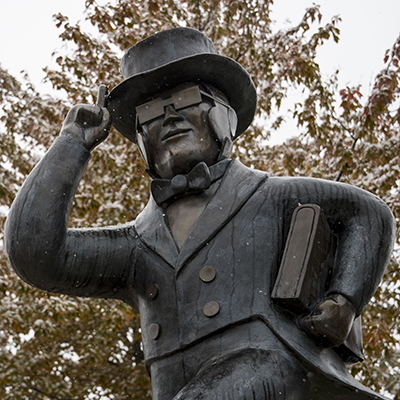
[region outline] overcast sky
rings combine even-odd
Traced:
[[[341,32],[339,44],[327,43],[320,49],[318,59],[323,73],[327,76],[333,73],[336,68],[340,69],[340,86],[362,84],[364,95],[368,94],[370,82],[376,73],[382,70],[384,51],[391,47],[400,32],[400,0],[320,0],[315,3],[320,4],[325,24],[335,15],[341,15],[342,21],[339,25]],[[15,76],[22,70],[27,71],[35,86],[45,93],[51,91],[50,85],[46,86],[40,85],[44,75],[42,68],[52,63],[51,53],[60,47],[59,32],[52,19],[53,14],[60,12],[68,16],[73,23],[84,18],[84,0],[0,0],[0,64]],[[275,0],[272,16],[278,27],[290,26],[288,22],[295,23],[299,22],[306,8],[312,6],[313,0]],[[106,0],[97,0],[102,4]]]
[[[381,69],[384,51],[390,47],[400,32],[400,0],[321,0],[315,2],[320,5],[326,22],[334,15],[340,15],[343,20],[340,24],[341,40],[339,44],[326,44],[322,50],[319,59],[325,73],[329,74],[336,68],[341,68],[341,82],[362,83],[367,86],[372,76]],[[0,0],[0,64],[14,74],[26,69],[36,85],[43,79],[42,68],[50,63],[52,51],[60,47],[60,42],[58,38],[59,31],[55,27],[51,16],[59,11],[69,16],[72,22],[83,19],[84,0]],[[313,4],[313,0],[275,0],[273,17],[279,26],[284,26],[286,19],[294,23],[299,21],[305,9]]]
[[[338,15],[342,18],[339,27],[341,31],[339,44],[327,42],[320,50],[318,60],[323,71],[328,74],[332,73],[336,68],[340,69],[341,80],[342,84],[352,83],[368,85],[372,77],[383,68],[383,58],[385,50],[391,47],[400,33],[400,0],[321,0],[314,3],[321,5],[321,11],[324,18],[324,22],[328,22],[333,16]],[[289,10],[290,16],[287,16],[293,23],[297,21],[303,10],[309,6],[311,2],[304,0],[275,0],[273,17],[279,24],[284,20]]]

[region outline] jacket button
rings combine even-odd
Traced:
[[[203,313],[208,317],[212,317],[219,313],[220,307],[220,305],[215,301],[210,301],[205,305],[203,309]]]
[[[199,275],[200,279],[204,282],[210,282],[214,280],[216,275],[216,273],[215,269],[210,266],[205,266],[200,270]]]
[[[157,323],[152,323],[150,326],[149,331],[151,339],[155,340],[159,338],[161,330],[161,328],[159,324]]]
[[[150,283],[147,288],[146,293],[148,299],[152,300],[156,298],[158,294],[159,290],[159,288],[157,284],[155,283]]]

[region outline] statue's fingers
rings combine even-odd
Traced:
[[[102,84],[99,87],[98,91],[97,102],[97,106],[101,108],[107,107],[108,92],[108,88],[106,85]]]
[[[100,126],[103,120],[103,111],[101,108],[93,106],[80,106],[78,110],[77,110],[75,122],[76,122],[83,127],[91,127]]]
[[[111,125],[111,116],[107,108],[103,107],[102,109],[101,107],[102,113],[102,125],[108,126],[106,125]]]
[[[79,105],[76,105],[70,108],[64,121],[64,125],[66,123],[73,122],[76,120],[78,111],[79,111]]]

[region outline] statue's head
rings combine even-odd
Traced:
[[[203,33],[190,28],[176,28],[159,33],[139,42],[126,53],[121,62],[121,70],[125,80],[110,92],[108,108],[111,114],[113,124],[120,133],[137,144],[151,171],[155,176],[170,177],[176,174],[186,172],[199,162],[204,161],[210,165],[221,159],[229,156],[232,143],[251,123],[255,113],[257,97],[254,85],[246,70],[234,60],[217,54],[214,45]]]

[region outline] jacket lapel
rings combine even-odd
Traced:
[[[176,267],[179,271],[192,257],[196,253],[219,232],[240,209],[260,185],[269,177],[267,173],[255,170],[246,167],[238,161],[234,159],[229,166],[221,182],[220,186],[194,225],[179,254]]]
[[[247,201],[255,191],[268,177],[266,173],[248,168],[235,159],[229,166],[216,192],[194,225],[180,252],[175,242],[170,230],[165,221],[162,209],[157,205],[151,195],[148,205],[137,218],[135,222],[136,229],[141,239],[155,252],[174,268],[178,271],[184,267],[189,260],[227,224]]]
[[[178,259],[179,251],[174,239],[165,221],[165,217],[161,208],[157,205],[152,196],[150,196],[149,202],[145,208],[136,219],[135,224],[136,229],[142,241],[146,243],[148,247],[158,254],[168,263],[174,268],[175,268]]]

